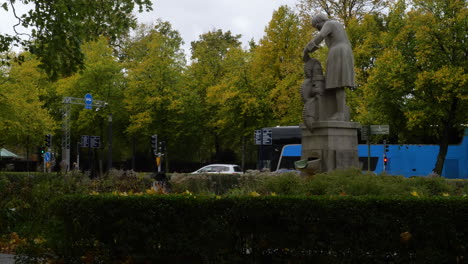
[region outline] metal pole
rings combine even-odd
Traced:
[[[383,155],[383,171],[386,172],[386,166],[385,161],[386,155],[385,148],[386,144],[386,140],[383,140],[383,148],[384,146]]]
[[[66,168],[67,172],[69,170],[70,156],[70,123],[71,105],[68,103],[64,103],[63,108],[63,118],[62,129],[63,133],[62,144],[62,159],[66,164]]]
[[[264,167],[263,160],[263,129],[261,129],[261,137],[260,152],[260,168],[259,168],[261,171]]]
[[[133,171],[135,171],[135,160],[136,144],[136,140],[134,135],[132,138],[132,162],[131,166]]]
[[[108,119],[108,156],[108,170],[109,172],[112,168],[112,120],[112,113],[110,113]]]
[[[79,142],[77,142],[77,158],[76,169],[80,170],[79,169],[80,165],[80,149],[81,143]]]

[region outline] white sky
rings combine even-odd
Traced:
[[[199,35],[215,29],[221,29],[224,31],[230,30],[234,35],[241,34],[243,45],[246,46],[249,40],[254,39],[257,43],[264,34],[264,30],[271,18],[274,11],[278,9],[281,5],[287,5],[294,8],[296,0],[153,0],[153,11],[149,13],[142,13],[136,14],[140,23],[150,24],[160,18],[165,21],[169,21],[172,25],[173,29],[179,31],[185,43],[184,48],[186,53],[190,53],[190,42],[198,40]],[[12,28],[15,22],[11,11],[7,13],[2,9],[0,12],[0,34],[13,33]],[[17,9],[17,13],[24,13],[27,8],[23,6]]]
[[[273,12],[278,9],[281,5],[295,6],[296,0],[195,0],[153,0],[153,12],[144,14],[138,14],[139,21],[143,23],[151,23],[157,18],[170,22],[175,30],[179,31],[185,43],[184,47],[186,53],[190,52],[190,42],[198,40],[200,35],[209,31],[216,29],[221,29],[225,32],[230,30],[233,35],[241,34],[244,47],[253,38],[257,43],[264,34],[264,30],[271,19]]]

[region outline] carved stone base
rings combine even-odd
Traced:
[[[316,167],[320,167],[321,172],[328,172],[337,169],[345,169],[359,166],[358,157],[358,146],[357,129],[360,128],[360,124],[355,122],[333,121],[320,121],[312,123],[311,126],[312,130],[310,130],[303,124],[299,124],[302,131],[302,149],[301,158],[308,161]],[[318,162],[320,165],[316,166]]]

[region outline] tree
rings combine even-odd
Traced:
[[[415,46],[413,55],[416,60],[417,73],[414,85],[414,96],[408,100],[408,106],[405,114],[409,120],[408,127],[425,127],[432,130],[439,140],[440,149],[435,166],[434,172],[441,174],[447,152],[451,130],[455,129],[462,132],[468,120],[468,75],[466,71],[468,67],[467,55],[468,51],[468,18],[468,8],[464,0],[451,0],[447,1],[437,0],[424,1],[414,0],[414,8],[408,15],[408,30],[413,32]]]
[[[360,20],[366,15],[373,13],[378,13],[384,9],[389,1],[386,0],[299,0],[297,6],[302,17],[309,22],[313,14],[318,13],[325,13],[330,17],[334,17],[344,23],[347,27],[349,23],[352,19]]]
[[[451,134],[455,131],[462,133],[468,118],[467,104],[468,94],[466,69],[468,65],[466,58],[468,52],[467,39],[467,19],[468,9],[464,1],[454,0],[447,1],[437,0],[428,0],[424,1],[414,0],[411,11],[407,12],[403,1],[398,2],[393,7],[387,19],[387,33],[382,35],[383,47],[381,54],[376,58],[374,67],[370,70],[367,82],[362,87],[367,109],[366,115],[371,120],[387,120],[398,134],[399,142],[411,139],[419,135],[433,135],[439,143],[440,149],[434,169],[435,173],[441,174]]]
[[[303,104],[300,97],[299,88],[303,80],[303,63],[301,59],[302,50],[309,39],[308,33],[310,29],[301,27],[299,17],[294,13],[292,9],[286,6],[282,6],[274,12],[271,20],[265,30],[265,35],[260,41],[258,46],[253,49],[252,67],[251,74],[254,81],[253,85],[261,96],[258,100],[263,100],[264,107],[264,120],[257,125],[287,125],[296,124],[300,123]]]
[[[30,53],[23,53],[24,60],[22,64],[15,62],[11,62],[9,67],[2,67],[0,79],[0,118],[0,132],[2,140],[1,145],[5,144],[25,147],[28,152],[34,146],[39,146],[43,144],[44,135],[53,131],[57,126],[45,106],[39,99],[40,95],[44,93],[46,86],[50,85],[44,72],[38,68],[39,61],[34,58]]]
[[[264,106],[263,96],[253,84],[254,82],[250,73],[251,65],[251,52],[246,51],[239,47],[230,48],[222,65],[226,72],[218,85],[208,87],[207,92],[207,102],[218,110],[213,114],[216,126],[219,130],[222,137],[228,139],[225,144],[227,148],[241,152],[241,167],[245,169],[245,163],[246,159],[255,159],[251,156],[247,158],[247,153],[252,153],[253,151],[247,152],[247,140],[252,137],[252,131],[258,128],[258,124],[261,120]]]
[[[5,11],[11,10],[17,19],[19,25],[31,29],[30,39],[22,39],[19,34],[13,35],[0,35],[0,52],[5,52],[12,46],[21,45],[39,58],[41,65],[51,77],[56,78],[61,74],[68,76],[84,66],[84,55],[81,49],[82,44],[89,41],[95,40],[100,36],[104,36],[114,43],[122,36],[126,34],[130,28],[136,25],[135,17],[131,14],[137,5],[140,12],[151,10],[151,0],[108,0],[98,1],[76,0],[72,1],[66,0],[24,0],[20,1],[10,0],[4,2],[1,6]],[[19,2],[25,4],[34,3],[34,8],[23,15],[17,15],[16,8]]]
[[[90,93],[94,100],[99,100],[107,102],[108,106],[104,108],[91,110],[84,109],[83,105],[72,105],[71,110],[70,125],[72,142],[80,141],[80,135],[88,135],[101,136],[101,154],[109,140],[106,132],[108,117],[112,113],[113,125],[113,156],[121,158],[126,154],[123,147],[125,143],[125,138],[123,132],[127,123],[128,115],[124,110],[123,99],[123,92],[126,87],[123,71],[123,65],[117,61],[113,49],[109,46],[106,38],[102,37],[95,41],[83,44],[81,48],[84,55],[84,63],[85,69],[68,77],[57,80],[49,92],[49,96],[54,100],[58,100],[52,109],[59,113],[63,106],[61,102],[64,97],[69,97],[84,98],[85,94]],[[56,118],[62,119],[62,115],[57,115]],[[74,150],[74,144],[72,144],[72,150]]]
[[[158,134],[158,141],[163,140],[167,142],[168,150],[182,149],[186,151],[183,147],[179,148],[173,147],[182,145],[178,140],[180,136],[180,115],[182,107],[180,89],[185,62],[184,54],[181,48],[182,40],[179,33],[171,27],[170,23],[158,20],[154,26],[140,26],[135,37],[129,40],[124,51],[125,62],[128,75],[128,88],[125,92],[125,106],[130,116],[129,124],[126,131],[132,136],[141,135],[145,139],[146,147],[151,134]]]
[[[224,32],[221,30],[214,30],[201,35],[200,39],[191,43],[192,57],[191,55],[192,63],[188,68],[186,74],[187,82],[187,87],[193,94],[194,100],[197,100],[199,113],[197,120],[201,126],[199,136],[201,140],[201,149],[211,149],[203,152],[208,153],[215,152],[215,159],[220,161],[222,151],[224,147],[224,143],[230,141],[230,139],[222,139],[222,127],[217,114],[220,110],[220,105],[215,102],[211,102],[208,94],[210,89],[217,89],[228,72],[224,65],[228,52],[232,49],[240,48],[240,35],[233,35],[230,31]],[[204,153],[200,153],[200,159],[206,160],[211,158],[204,156]]]

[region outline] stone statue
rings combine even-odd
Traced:
[[[304,61],[304,72],[305,78],[300,91],[302,99],[304,104],[303,113],[303,120],[306,127],[312,130],[314,122],[327,119],[326,114],[325,116],[326,111],[322,105],[323,98],[325,90],[325,79],[323,75],[323,71],[320,62],[316,59],[310,58],[308,54],[305,54]]]
[[[319,48],[319,44],[324,40],[329,49],[327,60],[326,74],[324,88],[324,94],[331,97],[325,96],[323,104],[327,105],[325,109],[332,113],[324,118],[326,119],[318,118],[320,120],[349,121],[349,111],[345,103],[346,96],[344,88],[349,87],[354,87],[354,60],[351,45],[343,26],[338,22],[333,20],[329,20],[327,16],[323,14],[318,14],[312,18],[312,26],[319,30],[318,35],[306,45],[304,50],[303,59],[306,65],[312,60],[308,55]],[[307,86],[306,81],[302,86]],[[333,106],[333,112],[329,109]],[[307,74],[305,79],[308,79]],[[321,112],[320,116],[324,115]]]

